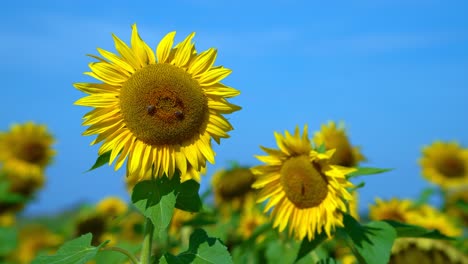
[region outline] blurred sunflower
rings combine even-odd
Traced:
[[[42,176],[44,168],[51,162],[55,152],[51,147],[54,142],[54,138],[48,131],[46,125],[38,125],[32,122],[28,122],[23,124],[15,124],[11,126],[11,130],[7,132],[0,132],[0,163],[3,163],[4,170],[13,171],[20,175],[27,175],[31,177],[38,177]]]
[[[121,226],[121,230],[119,239],[134,243],[140,243],[143,238],[144,224],[144,217],[140,214],[136,212],[130,212],[126,217],[122,219]]]
[[[416,225],[418,225],[430,230],[434,229],[448,236],[453,236],[453,237],[462,235],[463,229],[458,226],[449,216],[441,212],[435,208],[428,205],[424,205],[416,209],[416,213],[411,217],[409,223]]]
[[[316,233],[324,232],[330,237],[336,226],[343,226],[342,219],[342,213],[347,211],[345,202],[351,200],[352,196],[346,188],[354,186],[346,179],[345,175],[356,170],[355,169],[329,164],[335,150],[330,150],[325,153],[319,153],[313,149],[308,134],[306,125],[302,137],[297,126],[293,136],[287,130],[284,135],[275,132],[275,139],[280,150],[261,147],[268,155],[256,157],[266,164],[252,168],[253,172],[259,177],[253,185],[254,188],[260,189],[257,202],[267,201],[264,211],[267,212],[274,207],[270,215],[274,218],[273,227],[278,227],[281,233],[289,224],[289,234],[293,234],[298,239],[302,239],[307,236],[309,240],[314,239]]]
[[[118,197],[107,197],[99,202],[96,206],[96,209],[97,213],[107,218],[111,219],[122,215],[126,213],[128,209],[127,203]]]
[[[240,216],[239,225],[237,232],[241,237],[245,240],[249,239],[257,228],[258,227],[268,222],[268,219],[257,206],[253,197],[247,199],[244,206]],[[262,241],[266,236],[259,236],[256,240],[257,243]]]
[[[193,179],[200,181],[200,171],[206,167],[206,160],[213,164],[215,154],[211,146],[211,138],[219,144],[221,138],[229,138],[228,132],[234,128],[222,114],[229,114],[240,109],[225,99],[239,95],[239,91],[219,82],[230,74],[232,70],[219,66],[213,66],[218,52],[211,48],[198,54],[192,42],[194,32],[173,48],[175,32],[168,33],[160,42],[155,53],[138,35],[136,24],[132,26],[131,47],[113,35],[118,55],[98,48],[102,58],[94,56],[98,61],[89,65],[91,72],[84,73],[104,83],[75,83],[74,87],[90,95],[75,101],[76,105],[94,107],[95,109],[85,115],[83,125],[90,126],[83,135],[98,135],[92,144],[105,141],[99,149],[99,155],[111,151],[109,164],[115,161],[115,170],[119,169],[127,158],[127,170],[129,174],[143,175],[153,167],[156,176],[166,175],[171,178],[177,168],[180,172],[182,181]]]
[[[44,252],[51,254],[55,252],[59,245],[63,242],[63,238],[58,235],[53,233],[44,226],[34,224],[22,227],[19,232],[18,239],[19,244],[17,248],[11,255],[8,259],[14,260],[14,263],[25,264],[29,264],[40,252]]]
[[[185,225],[186,222],[192,220],[196,214],[189,212],[185,211],[175,208],[169,227],[168,233],[171,237],[175,238],[178,242],[179,246],[177,249],[184,248],[189,245],[189,239],[193,229],[190,225]]]
[[[385,201],[377,197],[375,205],[370,205],[369,210],[369,218],[372,220],[391,220],[408,223],[413,215],[413,204],[411,200],[402,200],[395,198]]]
[[[451,216],[460,219],[467,228],[468,226],[468,186],[466,186],[461,188],[453,189],[446,193],[445,205],[444,206],[446,213]]]
[[[461,148],[457,142],[449,142],[435,141],[432,145],[424,147],[422,151],[422,157],[419,161],[422,168],[422,175],[428,180],[444,188],[457,187],[468,184],[468,149]]]
[[[254,192],[252,185],[255,181],[255,176],[248,167],[235,167],[230,169],[217,171],[212,177],[211,185],[212,185],[214,196],[214,201],[217,207],[221,208],[229,207],[234,210],[239,210],[245,199]]]
[[[432,239],[420,238],[398,238],[395,242],[393,246],[389,264],[408,264],[413,263],[436,264],[468,264],[468,258],[462,253],[448,243]]]
[[[360,161],[365,161],[365,157],[361,153],[359,147],[353,147],[351,144],[345,129],[344,123],[341,122],[338,126],[332,120],[328,124],[321,125],[321,130],[315,133],[313,140],[316,146],[320,146],[324,144],[326,149],[335,149],[335,154],[330,158],[330,163],[347,167],[353,167],[357,166]]]
[[[75,236],[78,237],[85,234],[90,233],[92,234],[92,245],[96,246],[103,242],[101,238],[106,232],[108,228],[108,223],[107,218],[93,212],[94,213],[86,213],[78,217],[76,221],[75,228]]]
[[[12,226],[15,224],[16,218],[14,213],[12,212],[8,212],[0,214],[0,227],[7,227]]]

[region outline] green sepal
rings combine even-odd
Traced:
[[[85,172],[88,172],[98,168],[104,165],[109,163],[111,154],[112,151],[108,151],[97,157],[95,164],[87,171]]]
[[[88,233],[77,238],[67,242],[61,246],[58,250],[55,255],[47,256],[39,256],[31,263],[34,264],[84,264],[93,259],[101,248],[106,245],[108,241],[101,243],[98,247],[91,246],[92,234]]]
[[[186,251],[181,253],[176,256],[169,253],[164,254],[161,258],[159,263],[164,264],[186,264],[190,263],[197,264],[205,264],[210,263],[214,264],[223,263],[233,263],[231,256],[227,248],[218,238],[208,237],[207,233],[202,229],[195,229],[191,235],[189,241],[189,247]]]
[[[316,148],[316,150],[317,152],[322,154],[326,153],[326,148],[325,144],[322,144]]]

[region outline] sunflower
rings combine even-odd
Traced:
[[[416,209],[416,213],[410,219],[409,223],[416,225],[418,225],[430,230],[434,229],[437,230],[445,235],[449,236],[453,236],[453,237],[462,235],[463,231],[449,216],[441,212],[435,208],[431,206],[427,205],[423,205]]]
[[[246,201],[240,216],[239,225],[237,232],[241,237],[245,240],[249,239],[253,234],[256,228],[268,222],[267,218],[257,206],[256,206],[254,198],[251,195]],[[259,243],[264,240],[265,236],[262,235],[256,238],[256,242]]]
[[[330,161],[331,164],[334,164],[348,167],[352,167],[357,166],[360,161],[364,161],[365,157],[361,153],[359,147],[353,147],[350,142],[345,130],[344,123],[341,122],[338,126],[332,120],[328,124],[321,125],[321,130],[315,133],[313,140],[316,146],[320,146],[324,144],[326,149],[335,149],[335,152]]]
[[[122,220],[120,238],[128,242],[135,243],[140,243],[143,237],[144,225],[144,217],[139,213],[135,212],[131,212]]]
[[[275,139],[280,150],[261,147],[268,155],[256,157],[266,164],[252,168],[253,172],[259,177],[253,185],[254,188],[261,189],[258,196],[257,202],[267,201],[264,211],[268,212],[272,207],[271,217],[274,218],[273,226],[278,227],[281,233],[289,223],[289,235],[294,234],[295,238],[302,239],[307,236],[309,240],[313,239],[316,233],[320,234],[323,230],[329,238],[336,226],[343,226],[342,219],[342,212],[346,212],[346,202],[353,198],[346,188],[354,186],[346,179],[345,175],[356,170],[355,169],[329,164],[335,150],[329,150],[325,153],[320,153],[314,150],[308,137],[307,126],[305,126],[302,137],[297,126],[293,136],[287,130],[284,135],[275,132]]]
[[[92,245],[98,245],[102,242],[101,238],[106,232],[108,228],[108,223],[107,218],[103,217],[103,216],[93,212],[94,213],[87,213],[79,216],[76,222],[75,231],[75,236],[78,237],[85,234],[90,233],[92,234]]]
[[[13,260],[13,263],[25,264],[29,264],[39,253],[45,251],[49,253],[53,253],[63,241],[62,237],[52,232],[45,227],[37,224],[33,224],[22,227],[19,232],[18,241],[18,248],[7,258]]]
[[[226,170],[220,170],[215,173],[212,177],[211,185],[212,185],[214,196],[214,202],[220,209],[227,206],[234,210],[239,210],[244,201],[246,197],[253,193],[254,189],[250,186],[255,182],[255,176],[248,167],[236,167]]]
[[[449,244],[438,240],[423,238],[398,238],[393,245],[392,252],[389,263],[392,264],[410,264],[414,263],[437,264],[468,264],[468,258],[461,252]]]
[[[413,215],[414,213],[413,208],[413,204],[411,200],[402,200],[395,198],[385,201],[377,197],[375,205],[371,205],[369,208],[369,218],[372,220],[391,220],[408,223]]]
[[[10,171],[14,171],[21,175],[29,175],[33,177],[43,174],[43,169],[51,162],[55,152],[51,147],[54,142],[54,138],[48,131],[46,125],[38,125],[32,122],[28,122],[23,124],[15,124],[11,126],[11,130],[7,132],[0,132],[0,163],[3,163],[3,169]]]
[[[124,214],[127,212],[128,208],[127,204],[121,199],[118,197],[107,197],[99,202],[96,206],[96,209],[97,213],[102,215],[110,219]]]
[[[8,212],[0,214],[0,227],[9,227],[14,225],[16,221],[16,217],[14,213],[12,212]]]
[[[419,161],[422,168],[422,175],[428,180],[444,188],[456,187],[466,185],[468,184],[468,149],[461,148],[457,142],[449,142],[435,141],[432,145],[424,147],[422,151],[423,156]]]
[[[468,185],[461,188],[453,189],[446,193],[445,205],[444,206],[446,211],[448,215],[455,217],[461,220],[466,228],[468,225],[468,210],[464,209],[468,204]]]
[[[133,27],[130,47],[113,34],[117,54],[100,49],[98,51],[102,57],[92,56],[99,61],[89,64],[91,72],[84,73],[104,83],[75,83],[74,87],[90,95],[75,101],[76,105],[86,106],[95,108],[84,116],[83,126],[90,126],[83,135],[98,135],[91,144],[103,143],[99,149],[99,155],[110,152],[109,164],[115,161],[115,170],[119,169],[127,158],[127,171],[131,174],[143,175],[153,167],[155,176],[166,175],[171,178],[177,168],[180,172],[182,181],[193,179],[200,181],[200,171],[206,167],[206,160],[213,164],[215,154],[211,146],[211,138],[219,144],[221,138],[229,138],[228,132],[234,128],[222,114],[229,114],[240,109],[225,99],[239,95],[239,91],[219,82],[230,74],[232,70],[219,66],[213,66],[218,52],[212,48],[197,54],[192,39],[195,33],[191,34],[173,48],[175,32],[170,32],[163,38],[154,52],[140,37],[135,24]]]

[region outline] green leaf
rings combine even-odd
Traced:
[[[97,254],[94,259],[96,262],[96,264],[117,264],[126,263],[129,259],[128,257],[120,252],[113,251],[109,250],[100,250]],[[114,246],[116,247],[124,249],[131,253],[135,255],[140,252],[141,246],[142,245],[126,242],[119,242]]]
[[[176,202],[175,188],[178,183],[178,179],[169,179],[166,177],[162,177],[157,179],[144,181],[137,183],[133,190],[132,197],[132,201],[136,208],[147,217],[150,218],[156,230],[164,230],[169,226],[173,213]]]
[[[393,170],[388,168],[383,169],[381,168],[363,167],[357,167],[357,171],[355,171],[347,175],[347,177],[348,179],[353,178],[358,176],[369,175],[378,174],[386,172]]]
[[[67,242],[61,246],[58,250],[55,255],[49,256],[39,256],[31,263],[36,264],[84,264],[95,257],[101,247],[102,247],[108,242],[105,242],[96,247],[91,246],[92,235],[89,233]]]
[[[276,240],[269,241],[269,242],[266,249],[265,256],[266,254],[267,263],[278,263],[278,261],[282,262],[283,263],[293,263],[294,259],[296,256],[297,246],[295,249],[293,243],[279,240],[280,239],[276,239]]]
[[[99,156],[96,161],[94,165],[87,171],[85,172],[88,172],[100,167],[108,163],[109,163],[111,152],[112,151],[108,151]]]
[[[335,264],[338,262],[334,261],[336,260],[330,257],[327,258],[321,259],[315,263],[318,264]]]
[[[182,210],[190,212],[199,212],[202,207],[202,202],[200,197],[198,193],[199,191],[200,185],[197,181],[193,180],[189,180],[180,184],[176,189],[177,193],[178,193],[175,207]]]
[[[209,237],[205,231],[201,229],[196,229],[190,237],[189,242],[189,247],[187,251],[183,252],[176,256],[169,253],[164,254],[164,255],[160,260],[160,264],[186,264],[190,263],[197,264],[204,264],[233,263],[230,255],[225,245],[217,238]]]
[[[298,253],[295,262],[299,261],[302,258],[308,254],[323,242],[327,239],[327,236],[325,232],[320,233],[322,234],[316,234],[314,240],[310,241],[306,238],[303,239]]]
[[[422,227],[408,224],[395,221],[391,220],[385,220],[383,221],[387,223],[390,225],[394,228],[396,232],[398,237],[411,237],[430,238],[434,239],[453,240],[454,238],[449,237],[441,233],[437,230],[429,230]]]
[[[5,256],[12,252],[16,247],[17,245],[17,233],[15,228],[12,228],[0,227],[0,256]]]
[[[397,236],[395,229],[388,223],[380,221],[371,222],[363,226],[351,216],[345,213],[343,220],[344,224],[344,230],[348,236],[347,242],[349,243],[351,248],[359,263],[380,264],[387,264],[389,260],[393,243]]]

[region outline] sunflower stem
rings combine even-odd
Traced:
[[[142,251],[141,255],[140,264],[151,264],[152,243],[153,238],[154,228],[153,224],[149,218],[146,218],[145,229],[144,238],[142,247]]]
[[[133,254],[126,250],[122,248],[116,247],[108,247],[101,249],[104,251],[112,251],[119,252],[125,255],[129,258],[132,263],[133,264],[139,264],[138,260]]]

